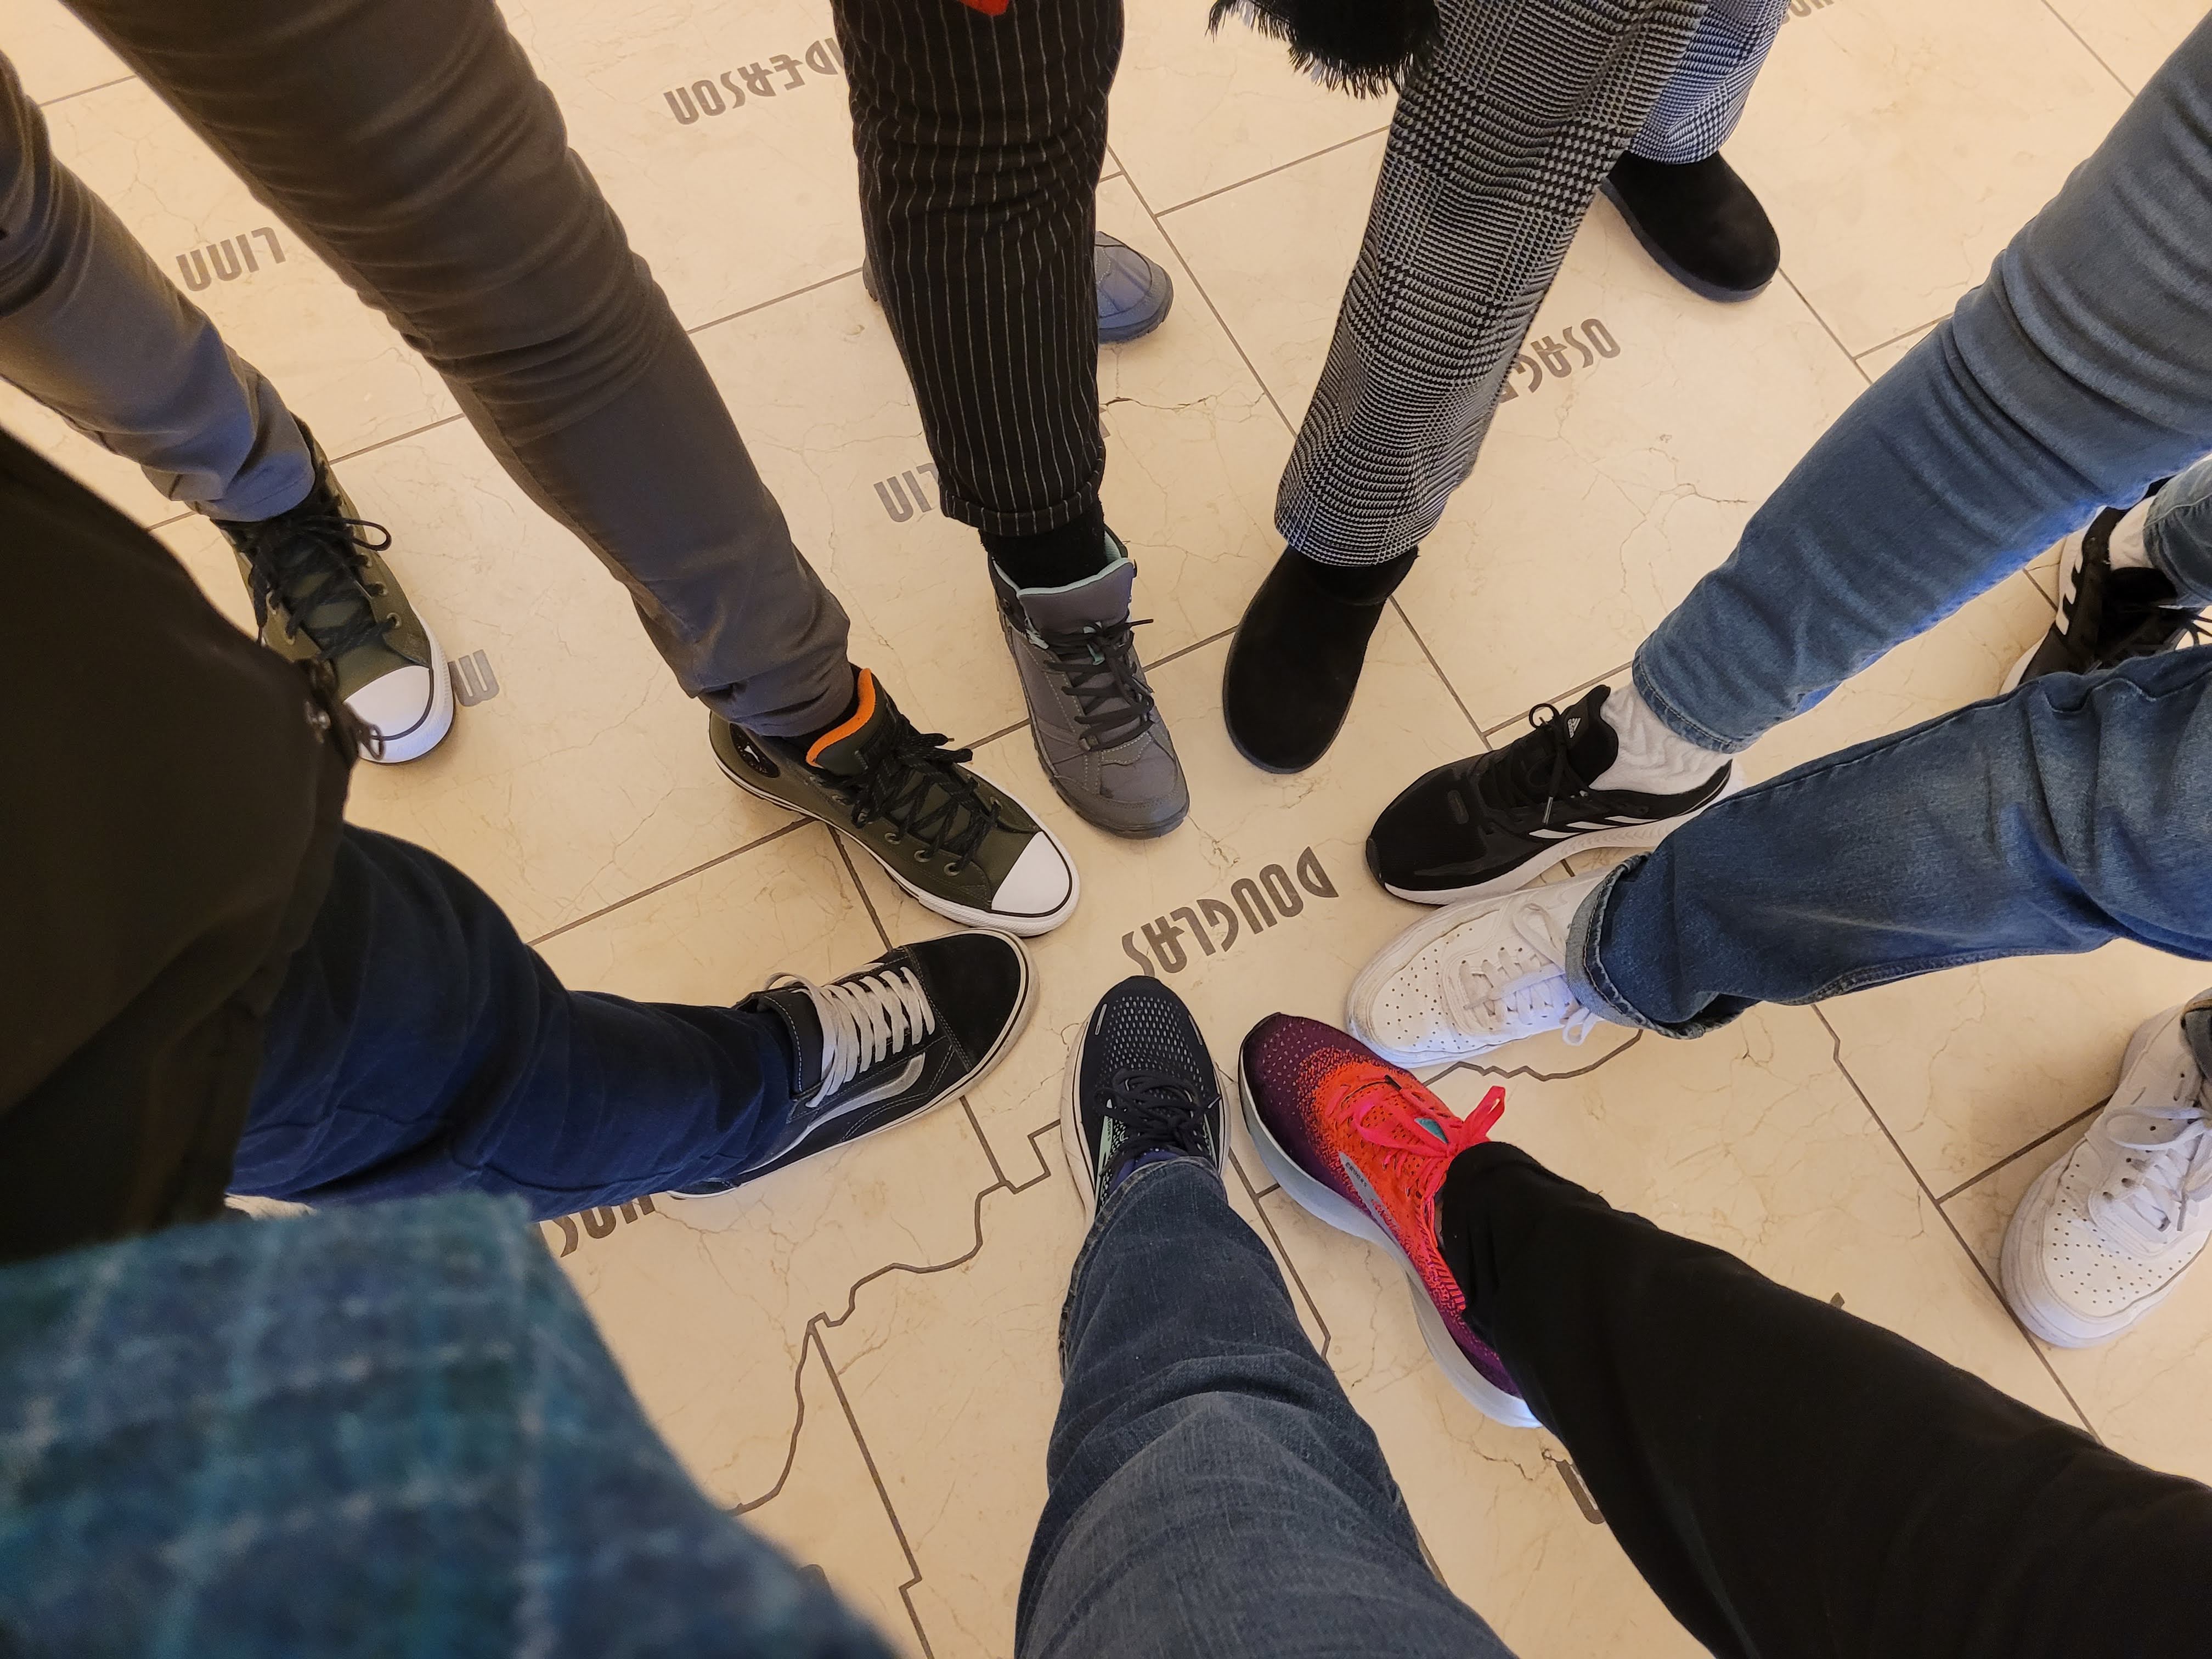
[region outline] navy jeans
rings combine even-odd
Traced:
[[[325,1204],[462,1189],[520,1195],[540,1218],[736,1174],[763,1157],[789,1117],[793,1060],[776,1018],[750,1008],[637,1003],[611,995],[567,991],[487,895],[442,859],[395,838],[348,825],[341,842],[327,898],[270,1011],[262,1070],[234,1167],[232,1191]]]

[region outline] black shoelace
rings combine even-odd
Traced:
[[[1540,702],[1528,712],[1531,732],[1489,759],[1476,793],[1483,808],[1516,811],[1541,805],[1540,823],[1549,824],[1554,805],[1563,793],[1576,793],[1582,787],[1571,765],[1572,735],[1569,717],[1553,704]]]
[[[1114,1073],[1109,1079],[1105,1114],[1121,1126],[1123,1137],[1115,1152],[1116,1170],[1146,1152],[1163,1150],[1212,1159],[1218,1153],[1211,1140],[1208,1109],[1188,1080],[1167,1072],[1127,1066]]]
[[[996,810],[984,802],[972,781],[958,769],[972,757],[972,750],[945,748],[946,734],[921,732],[901,715],[864,757],[864,770],[854,778],[833,780],[851,806],[855,829],[881,817],[894,825],[900,835],[919,841],[928,851],[951,853],[950,873],[958,874],[996,825]]]
[[[1134,653],[1133,629],[1151,619],[1139,619],[1091,627],[1073,634],[1049,634],[1038,635],[1077,706],[1077,720],[1085,747],[1095,752],[1116,746],[1142,732],[1155,705],[1152,694],[1142,678]]]
[[[272,603],[283,611],[288,636],[306,635],[320,659],[332,659],[362,646],[380,642],[399,619],[376,617],[362,550],[381,551],[392,545],[391,533],[381,525],[343,515],[326,507],[303,507],[257,525],[240,528],[239,540],[250,569],[249,588],[258,623],[264,623]],[[343,620],[319,621],[317,613],[335,604],[345,606]],[[327,501],[319,484],[316,498]]]

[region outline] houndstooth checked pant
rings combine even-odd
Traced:
[[[1789,0],[1458,0],[1445,6],[1440,49],[1401,97],[1359,258],[1346,292],[1328,360],[1279,490],[1276,524],[1291,546],[1324,563],[1376,563],[1402,553],[1427,534],[1474,463],[1504,378],[1601,182],[1625,150],[1667,162],[1711,155],[1733,128]]]

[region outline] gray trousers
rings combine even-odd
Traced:
[[[582,540],[629,589],[647,632],[685,690],[731,718],[775,736],[819,729],[851,696],[845,615],[799,553],[700,358],[567,137],[558,108],[488,0],[72,0],[75,9],[288,225],[443,375],[479,435],[526,494]],[[309,487],[307,454],[276,392],[167,280],[112,214],[52,155],[42,120],[10,70],[0,84],[0,374],[145,471],[160,490],[219,518],[256,519],[295,505]]]

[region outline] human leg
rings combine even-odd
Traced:
[[[2200,325],[2212,263],[2203,240],[2176,231],[2212,210],[2212,21],[2199,26],[2148,84],[2100,146],[1996,260],[1988,280],[1832,427],[1754,515],[1729,561],[1704,578],[1638,650],[1634,681],[1644,699],[1685,739],[1716,750],[1736,750],[2007,574],[2107,503],[2133,504],[2152,480],[2179,471],[2212,447],[2212,335]]]
[[[478,432],[526,492],[584,540],[630,591],[648,632],[687,691],[776,734],[809,733],[836,720],[854,696],[843,613],[802,559],[696,353],[566,137],[558,110],[488,0],[382,0],[376,5],[262,0],[81,0],[76,9],[289,224],[446,377]]]
[[[1503,1644],[1431,1573],[1379,1446],[1306,1336],[1266,1245],[1230,1209],[1218,1167],[1221,1109],[1210,1060],[1178,1000],[1153,981],[1133,980],[1108,994],[1073,1060],[1067,1139],[1072,1173],[1088,1199],[1104,1192],[1073,1275],[1060,1334],[1065,1390],[1047,1457],[1050,1491],[1024,1575],[1017,1613],[1017,1652],[1027,1659],[1054,1655],[1348,1656],[1355,1654],[1504,1656]]]
[[[1617,1540],[1668,1608],[1703,1644],[1721,1656],[1937,1655],[2008,1659],[2160,1652],[2201,1642],[2200,1564],[2212,1543],[2212,1492],[2193,1481],[2148,1471],[1876,1326],[1769,1281],[1735,1258],[1617,1211],[1509,1146],[1488,1145],[1460,1155],[1437,1196],[1437,1231],[1475,1328],[1489,1338],[1536,1413],[1564,1442]],[[2112,1585],[2126,1583],[2125,1613],[2116,1615]]]
[[[1278,491],[1275,520],[1289,548],[1250,605],[1224,669],[1224,717],[1241,753],[1270,771],[1302,771],[1325,754],[1347,714],[1380,611],[1474,461],[1507,371],[1601,179],[1641,128],[1703,9],[1688,0],[1604,0],[1573,8],[1516,0],[1511,3],[1447,3],[1436,49],[1412,74],[1398,105],[1359,258],[1347,287],[1324,368]]]
[[[945,514],[981,531],[1005,636],[1018,668],[1040,763],[1063,799],[1095,824],[1125,836],[1158,836],[1182,822],[1189,799],[1177,757],[1136,653],[1130,611],[1136,567],[1105,525],[1097,495],[1105,460],[1096,386],[1103,282],[1121,292],[1116,256],[1095,246],[1095,191],[1105,149],[1107,99],[1122,42],[1121,0],[1017,0],[992,12],[951,0],[839,0],[836,12],[851,93],[870,270],[916,394]]]
[[[1018,1032],[1029,1008],[1029,975],[1019,947],[999,934],[968,933],[902,950],[826,988],[775,985],[732,1007],[654,1004],[565,989],[483,890],[435,855],[393,838],[349,826],[340,846],[329,893],[270,1013],[262,1070],[234,1169],[234,1190],[324,1204],[464,1188],[520,1194],[541,1217],[687,1186],[726,1187],[923,1111],[981,1076]]]

